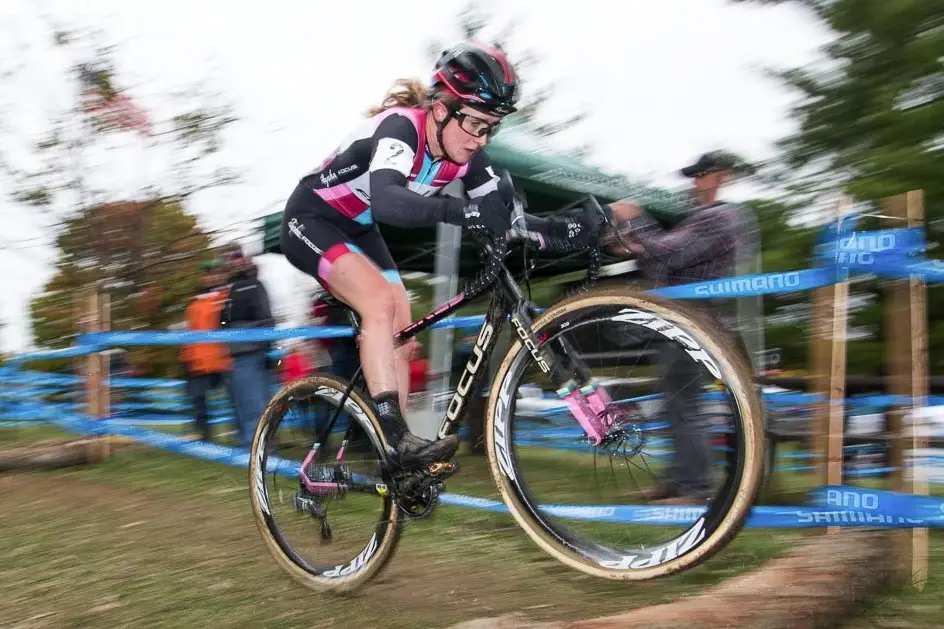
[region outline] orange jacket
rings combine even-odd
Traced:
[[[231,370],[231,359],[226,343],[197,343],[182,346],[181,359],[186,365],[188,372],[195,374],[217,373]],[[228,297],[228,292],[225,288],[198,294],[188,305],[185,312],[188,329],[192,331],[220,329],[220,313]]]

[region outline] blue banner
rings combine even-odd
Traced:
[[[869,509],[846,507],[839,508],[808,506],[754,506],[745,525],[752,528],[820,528],[828,526],[895,528],[944,528],[944,511],[936,514],[929,513],[923,517],[917,516],[913,507],[905,501],[898,505],[902,511],[877,511]],[[664,526],[687,526],[692,524],[706,511],[705,507],[693,506],[553,505],[541,505],[542,509],[554,516],[570,519],[627,524],[644,524]],[[457,494],[446,493],[440,496],[441,503],[449,505],[475,508],[497,512],[508,512],[503,502]],[[898,494],[902,498],[912,497]],[[944,502],[938,499],[938,506]]]
[[[832,266],[809,270],[751,275],[666,287],[647,291],[653,294],[673,299],[687,299],[730,298],[806,291],[836,283],[836,270]]]
[[[815,506],[779,507],[757,506],[752,509],[746,526],[762,528],[818,528],[826,526],[899,528],[944,528],[944,499],[839,486],[823,488],[814,494],[819,504]],[[52,422],[70,431],[87,435],[112,435],[123,436],[154,447],[228,465],[246,468],[249,463],[249,450],[188,440],[174,435],[121,424],[108,420],[92,420],[76,415],[59,415]],[[696,506],[574,505],[542,505],[548,512],[559,517],[605,522],[684,526],[693,523],[705,509]],[[507,511],[504,504],[497,501],[457,494],[444,493],[440,497],[443,504],[476,508],[499,512]],[[281,475],[291,477],[298,474],[299,464],[272,456],[269,461]]]

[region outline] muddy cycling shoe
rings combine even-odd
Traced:
[[[393,464],[401,469],[410,470],[418,469],[433,463],[447,461],[457,452],[459,445],[459,439],[457,435],[451,435],[442,439],[431,441],[417,436],[410,432],[405,432],[395,443],[388,447],[388,456]]]

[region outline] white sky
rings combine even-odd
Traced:
[[[20,141],[43,129],[44,112],[70,97],[60,74],[68,60],[49,50],[39,9],[43,8],[61,24],[99,27],[108,41],[119,44],[119,80],[157,119],[169,111],[166,92],[198,82],[225,95],[240,117],[221,158],[245,171],[244,183],[198,197],[189,208],[205,229],[217,229],[280,209],[299,176],[320,162],[398,77],[427,77],[430,63],[424,52],[429,39],[453,40],[460,2],[393,2],[378,0],[347,2],[276,1],[265,5],[229,1],[7,0],[0,8],[0,50],[5,68],[13,60],[27,69],[16,82],[4,76],[0,100],[13,106],[13,128],[0,128],[0,137]],[[592,145],[591,165],[670,187],[686,185],[676,171],[706,150],[725,146],[755,160],[772,157],[772,143],[793,129],[785,114],[793,96],[760,72],[762,66],[790,67],[814,62],[830,35],[793,4],[777,7],[734,5],[724,0],[584,0],[580,2],[503,0],[501,15],[519,18],[509,53],[530,49],[542,62],[531,85],[554,84],[558,99],[547,114],[557,117],[587,108],[591,118],[569,137]],[[0,351],[21,351],[31,346],[28,302],[51,276],[55,257],[41,214],[11,202],[0,186],[0,262],[5,294],[0,303]],[[275,308],[293,308],[302,277],[280,257],[262,256],[258,260]],[[97,180],[132,189],[160,170],[160,162],[139,156],[118,161],[103,160]],[[757,191],[744,186],[727,191],[729,199],[747,198]]]

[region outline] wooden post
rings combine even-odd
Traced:
[[[844,406],[846,383],[846,367],[847,315],[849,287],[848,281],[841,281],[832,286],[816,289],[813,296],[813,320],[811,344],[811,360],[813,367],[811,385],[812,391],[825,400],[816,404],[814,411],[814,450],[818,455],[815,462],[818,485],[840,485],[843,479],[843,444]],[[851,209],[851,201],[844,197],[837,205],[836,216],[837,224]],[[840,531],[840,527],[826,527],[826,534],[835,534]]]
[[[912,398],[910,405],[895,407],[888,412],[888,428],[890,436],[890,464],[896,468],[893,477],[893,490],[908,493],[927,495],[929,490],[926,476],[920,467],[915,466],[909,477],[906,468],[908,449],[913,457],[928,448],[928,439],[918,432],[916,422],[904,422],[907,412],[927,405],[928,389],[926,292],[924,281],[919,278],[887,281],[885,289],[886,302],[886,350],[888,369],[888,389],[890,394]],[[900,581],[922,588],[928,579],[928,528],[895,531],[900,560]],[[890,217],[884,221],[888,228],[924,227],[923,191],[910,191],[885,200],[885,214]]]
[[[85,394],[86,404],[86,413],[91,417],[101,417],[101,397],[99,392],[101,381],[101,362],[99,354],[89,354],[84,357],[86,382]],[[90,289],[85,292],[82,300],[83,308],[83,318],[81,328],[86,333],[100,332],[100,320],[98,304],[98,295],[94,289]]]
[[[101,418],[106,418],[110,416],[110,354],[102,352],[98,354],[100,366],[100,374],[98,392],[98,406]],[[97,291],[96,297],[99,331],[105,332],[110,330],[110,296],[107,292]],[[97,440],[95,453],[95,459],[99,461],[107,460],[111,453],[111,440],[107,435]]]
[[[103,418],[109,415],[109,392],[107,383],[109,370],[107,354],[96,353],[85,356],[86,394],[86,412],[91,417]],[[110,324],[110,317],[108,296],[93,288],[85,292],[82,301],[84,314],[80,323],[80,330],[87,332],[99,332],[107,330]],[[90,440],[90,460],[97,462],[106,460],[110,454],[110,448],[108,436]]]

